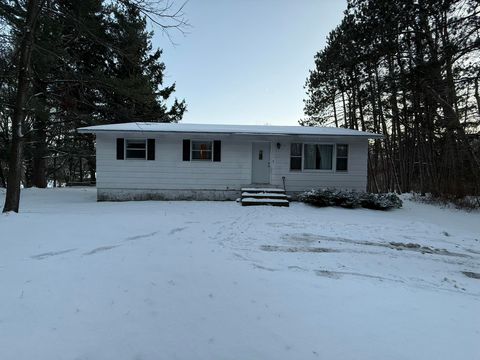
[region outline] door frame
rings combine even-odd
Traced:
[[[271,169],[272,159],[271,157],[272,153],[271,149],[272,145],[272,141],[252,141],[251,146],[251,184],[271,184]],[[268,178],[266,183],[257,183],[253,181],[254,175],[254,148],[255,144],[263,144],[267,145],[268,149],[268,155],[269,155],[268,159],[269,159],[267,164],[268,174]]]

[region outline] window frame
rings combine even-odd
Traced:
[[[349,158],[350,158],[350,143],[314,142],[310,142],[296,141],[294,142],[290,142],[289,159],[289,172],[295,172],[293,173],[304,172],[312,172],[339,173],[348,173],[350,164]],[[304,144],[317,145],[333,145],[332,158],[332,169],[328,170],[320,169],[306,169],[304,165],[305,157]],[[290,165],[292,156],[291,144],[301,144],[302,151],[301,162],[301,169],[291,169]],[[337,152],[337,145],[347,145],[347,156],[342,158],[347,158],[347,170],[336,170]],[[299,156],[293,156],[296,157],[301,157]]]
[[[124,141],[124,160],[131,160],[138,161],[147,160],[148,154],[148,142],[146,138],[125,138]],[[142,150],[146,153],[145,154],[144,158],[138,158],[128,157],[127,154],[128,146],[128,142],[141,142],[143,141],[145,145],[145,149],[135,149],[138,150]]]
[[[336,158],[336,145],[335,143],[327,142],[303,142],[302,145],[302,152],[303,156],[302,165],[302,171],[307,172],[315,172],[334,173],[335,171],[336,165],[335,168],[333,163]],[[332,146],[332,165],[331,169],[306,169],[305,167],[306,155],[305,157],[306,152],[304,146],[307,145],[328,145]]]
[[[302,172],[303,170],[303,157],[304,153],[303,148],[303,142],[290,142],[289,164],[289,171],[292,172]],[[291,161],[292,157],[296,158],[300,158],[300,169],[292,169],[291,166]],[[292,155],[292,145],[294,144],[298,144],[300,145],[301,153],[300,155]]]
[[[346,173],[349,171],[349,167],[350,161],[349,162],[350,152],[350,147],[348,143],[337,143],[335,147],[335,172]],[[347,161],[347,165],[345,170],[338,170],[337,167],[337,161],[339,158],[342,159],[346,159]],[[337,148],[339,145],[342,146],[347,146],[347,155],[345,156],[338,156],[338,153]]]
[[[190,139],[190,161],[201,162],[212,162],[213,164],[214,154],[214,140],[202,139]],[[211,154],[210,159],[194,159],[193,154],[194,151],[200,151],[198,150],[193,150],[193,143],[195,142],[210,143],[211,145],[210,156]]]

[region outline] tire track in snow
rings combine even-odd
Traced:
[[[69,249],[58,251],[53,251],[39,254],[31,256],[30,258],[37,260],[41,260],[54,256],[56,256],[68,253],[77,250],[77,248],[72,248],[74,249]]]
[[[107,251],[120,246],[121,245],[111,245],[109,246],[104,246],[98,247],[87,252],[83,253],[83,255],[91,255],[95,254],[99,252],[102,252]]]
[[[124,240],[127,241],[131,241],[146,238],[152,237],[157,234],[159,233],[159,231],[155,231],[150,233],[145,234],[133,235],[135,236],[128,237]]]

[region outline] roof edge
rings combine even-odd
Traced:
[[[273,133],[261,132],[249,132],[227,131],[200,131],[170,130],[140,129],[94,129],[91,127],[84,127],[80,128],[77,128],[78,133],[86,134],[105,133],[149,133],[182,134],[209,134],[232,135],[257,136],[291,136],[314,137],[360,137],[372,139],[383,139],[384,135],[380,134],[355,130],[359,132],[355,134],[305,134],[291,133],[287,132],[283,133],[271,132]]]

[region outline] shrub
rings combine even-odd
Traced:
[[[300,201],[321,207],[332,206],[338,206],[346,208],[356,208],[361,207],[378,210],[385,210],[402,207],[402,201],[396,194],[392,193],[376,194],[372,193],[343,190],[329,189],[319,189],[305,192],[298,197]]]
[[[394,193],[382,193],[378,194],[370,193],[362,193],[361,197],[361,201],[362,207],[370,209],[381,210],[387,210],[393,208],[402,208],[402,200]]]

